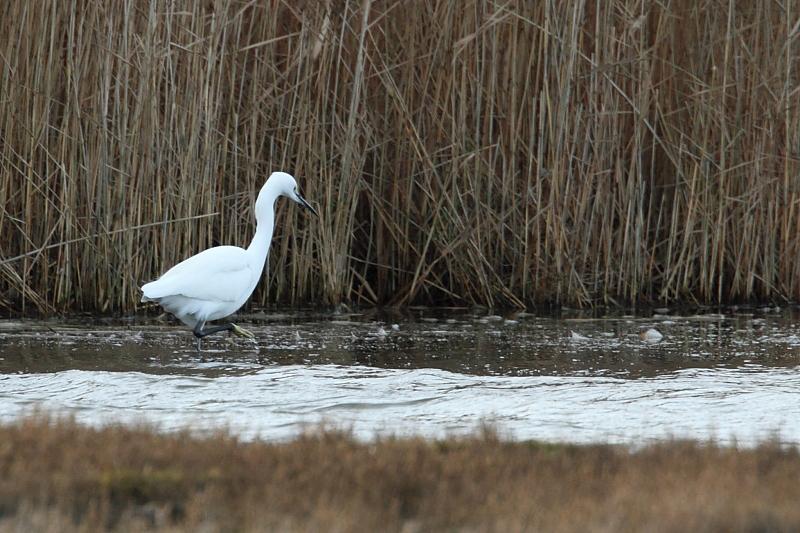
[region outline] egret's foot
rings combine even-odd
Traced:
[[[231,332],[238,336],[253,339],[255,338],[255,335],[251,332],[235,324],[230,324],[232,325]]]

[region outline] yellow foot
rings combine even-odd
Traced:
[[[255,335],[251,332],[233,323],[233,327],[232,332],[233,333],[241,337],[249,338],[251,339],[255,338]]]

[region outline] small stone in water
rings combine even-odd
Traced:
[[[589,338],[574,331],[570,331],[570,339],[574,341],[577,340],[589,340]]]
[[[663,339],[663,335],[657,330],[653,328],[648,329],[640,332],[639,335],[640,339],[645,342],[652,343],[658,342]]]

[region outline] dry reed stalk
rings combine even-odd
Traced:
[[[267,282],[254,295],[253,304],[350,301],[365,304],[456,303],[519,307],[547,301],[576,304],[797,299],[800,295],[800,203],[797,27],[800,13],[795,3],[675,2],[497,2],[434,0],[389,3],[349,0],[303,3],[290,2],[81,0],[74,2],[7,0],[0,8],[0,303],[5,312],[128,311],[137,307],[139,285],[200,248],[218,244],[246,244],[252,232],[251,206],[257,189],[272,169],[295,172],[307,196],[320,205],[322,217],[314,222],[281,205]]]

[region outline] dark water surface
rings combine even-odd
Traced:
[[[0,421],[10,421],[35,409],[73,414],[79,421],[93,424],[146,421],[166,430],[188,427],[201,429],[225,427],[246,438],[284,439],[320,422],[352,429],[357,436],[367,439],[379,434],[417,434],[434,437],[471,432],[488,420],[510,438],[586,442],[606,441],[638,444],[667,437],[706,439],[751,444],[775,436],[788,443],[800,444],[800,314],[794,311],[763,308],[694,315],[665,311],[645,317],[615,316],[600,318],[564,313],[558,318],[526,314],[492,315],[485,311],[417,309],[401,314],[370,313],[262,313],[240,316],[239,323],[256,333],[257,341],[219,336],[205,340],[203,354],[197,355],[191,333],[184,327],[151,319],[38,321],[0,320]],[[655,327],[664,335],[660,343],[642,340],[640,332]]]

